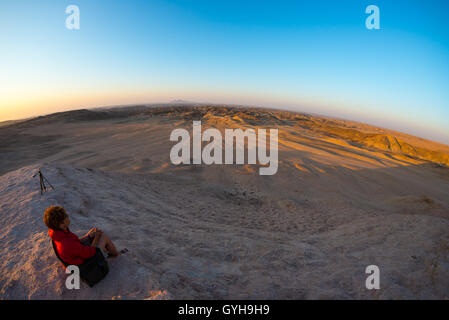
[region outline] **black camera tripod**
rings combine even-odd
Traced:
[[[47,191],[47,187],[45,183],[45,182],[54,190],[55,190],[53,186],[51,184],[45,177],[42,173],[40,169],[39,168],[38,173],[37,173],[33,175],[33,179],[37,174],[39,175],[40,183],[40,193],[42,196],[43,192]]]

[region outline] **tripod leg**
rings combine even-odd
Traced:
[[[42,179],[40,179],[40,194],[42,195],[43,194],[43,190]]]
[[[54,188],[45,176],[43,176],[44,180],[44,183],[46,181],[49,186],[54,190],[56,190]]]
[[[41,172],[39,172],[40,177],[41,189],[41,194],[46,191],[46,188],[44,178]]]

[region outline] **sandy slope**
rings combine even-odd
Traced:
[[[250,109],[204,108],[158,108],[149,110],[140,108],[92,113],[88,111],[64,113],[36,119],[0,129],[1,169],[4,175],[0,177],[0,264],[0,294],[2,298],[145,298],[281,298],[293,299],[334,298],[449,298],[449,168],[445,165],[449,152],[447,146],[357,123],[288,113]],[[258,165],[220,166],[173,166],[169,159],[169,134],[174,127],[190,128],[193,119],[202,120],[203,126],[220,128],[279,128],[279,172],[273,176],[258,176]],[[52,253],[42,220],[42,211],[51,203],[65,206],[73,218],[73,230],[86,230],[93,226],[102,227],[120,246],[130,248],[130,254],[111,262],[113,273],[103,287],[68,293],[63,286],[64,275]],[[377,264],[381,270],[381,291],[365,290],[365,266]],[[39,196],[38,181],[30,176],[40,166],[57,190]]]
[[[105,232],[109,232],[110,226],[102,220],[105,216],[98,213],[90,215],[82,211],[84,207],[79,205],[84,203],[83,194],[73,190],[75,186],[63,178],[63,174],[70,175],[74,181],[85,186],[85,191],[94,190],[98,187],[97,182],[91,177],[84,181],[82,172],[71,168],[44,168],[48,178],[54,181],[55,191],[41,196],[39,190],[38,179],[32,177],[36,170],[36,166],[30,166],[2,176],[0,180],[1,207],[0,216],[2,223],[0,230],[0,254],[1,258],[0,277],[0,298],[5,299],[52,299],[56,298],[73,299],[161,299],[169,297],[166,291],[161,291],[158,283],[151,271],[141,266],[132,255],[108,259],[111,271],[107,277],[107,281],[103,281],[93,289],[88,288],[83,282],[80,290],[72,291],[65,288],[65,282],[66,276],[62,267],[54,256],[46,228],[42,220],[42,212],[49,205],[63,204],[70,211],[73,222],[73,232],[83,235],[91,226],[100,223],[104,226]],[[119,247],[124,246],[121,242],[117,241]]]

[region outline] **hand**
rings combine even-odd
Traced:
[[[89,236],[93,236],[96,234],[94,233],[100,232],[98,233],[103,233],[103,231],[95,227],[91,229],[90,229],[88,233]]]
[[[92,228],[88,231],[87,235],[90,236],[94,236],[95,232],[96,232],[96,228]]]

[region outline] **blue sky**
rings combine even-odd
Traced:
[[[376,1],[230,1],[145,1],[99,0],[5,1],[0,4],[0,121],[75,108],[163,101],[178,99],[200,101],[249,104],[283,108],[351,119],[402,131],[449,144],[449,3],[445,1]],[[65,28],[65,8],[72,4],[80,6],[81,30],[71,31]],[[380,8],[380,30],[365,29],[365,8],[372,3]]]

